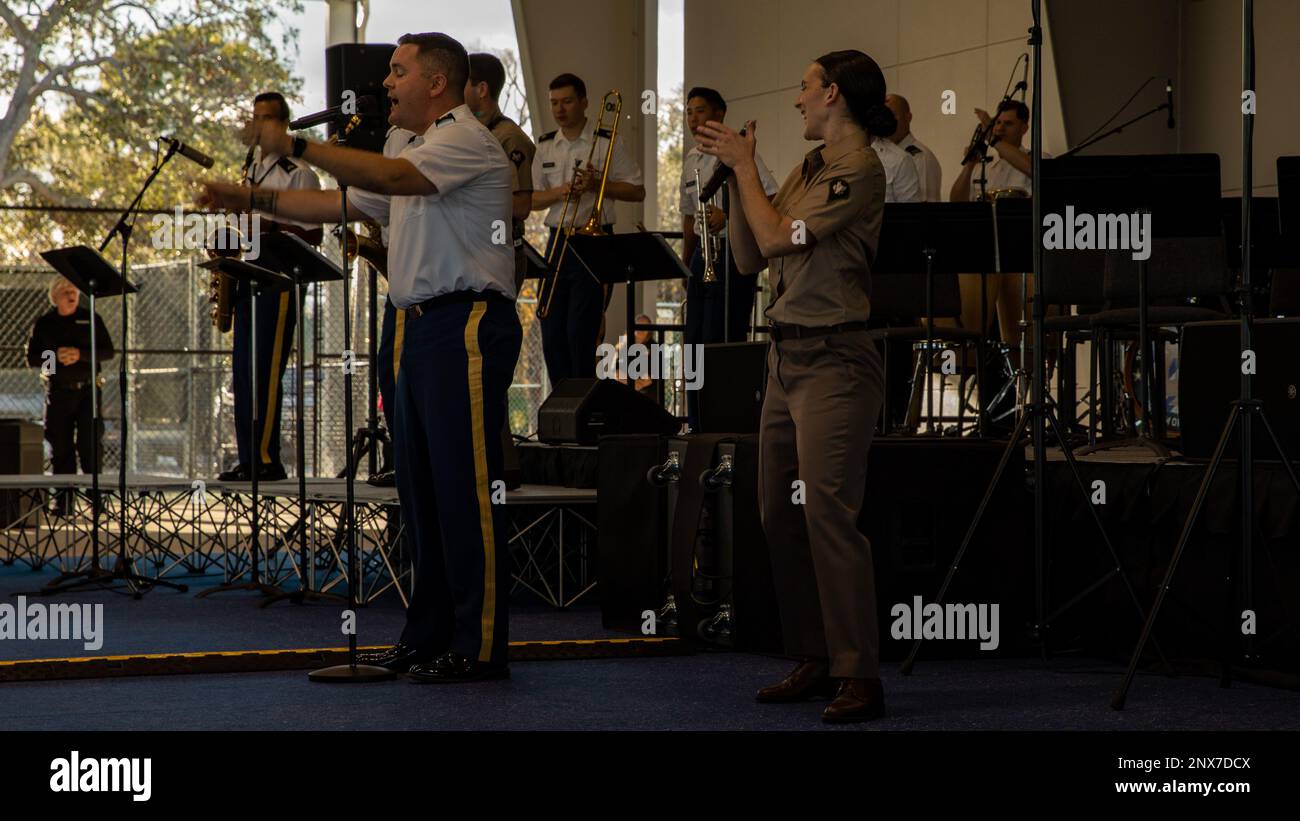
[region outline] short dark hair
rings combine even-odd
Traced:
[[[686,97],[688,104],[691,99],[698,97],[702,99],[714,108],[720,110],[725,113],[727,109],[726,102],[719,92],[711,88],[697,86],[690,89]]]
[[[552,80],[548,86],[549,90],[556,90],[565,87],[572,87],[579,98],[587,98],[587,92],[586,86],[582,79],[574,74],[565,72],[558,75]]]
[[[876,61],[863,52],[856,50],[840,50],[823,55],[814,61],[822,68],[825,85],[837,84],[848,105],[852,118],[872,136],[889,136],[897,130],[897,121],[890,109],[884,105],[886,86],[883,73]]]
[[[492,54],[480,52],[469,55],[469,80],[473,85],[482,82],[487,83],[490,97],[494,100],[498,98],[505,83],[505,69],[499,58]]]
[[[282,94],[278,92],[265,92],[257,95],[254,99],[254,105],[263,102],[273,102],[278,103],[280,112],[280,120],[287,122],[291,120],[291,113],[289,105]]]
[[[998,107],[995,117],[1005,111],[1014,111],[1021,122],[1029,123],[1030,109],[1025,103],[1015,100],[1004,100]]]
[[[398,45],[412,44],[416,46],[420,57],[429,61],[432,65],[435,73],[442,73],[446,76],[449,88],[457,95],[463,96],[464,89],[469,77],[469,61],[467,51],[461,43],[448,35],[435,32],[411,34],[407,33],[398,38]]]

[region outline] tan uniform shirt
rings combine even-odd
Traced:
[[[533,180],[532,167],[536,149],[535,145],[516,123],[508,117],[500,115],[486,124],[490,132],[497,138],[510,161],[513,172],[513,194],[533,192]],[[517,279],[521,280],[527,268],[523,245],[524,241],[524,220],[513,220],[513,246],[515,257]]]
[[[804,224],[809,248],[769,260],[774,297],[765,314],[774,323],[818,327],[868,320],[870,312],[870,270],[877,247],[883,214],[886,182],[883,165],[862,131],[829,148],[824,145],[808,153],[801,167],[793,170],[772,202],[777,211]]]

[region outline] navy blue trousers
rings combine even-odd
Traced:
[[[385,297],[379,343],[377,349],[376,376],[382,403],[386,426],[391,436],[395,434],[395,415],[397,406],[396,391],[396,383],[397,375],[400,370],[400,357],[403,344],[405,319],[403,314],[398,312],[387,297]]]
[[[546,318],[540,320],[544,358],[552,388],[565,378],[594,378],[596,373],[596,349],[607,298],[604,287],[593,277],[570,250],[566,254],[550,303],[550,312]],[[548,257],[558,233],[552,228],[548,245]],[[608,225],[603,228],[612,233],[613,227]]]
[[[521,345],[522,333],[514,302],[491,294],[474,302],[449,300],[406,322],[395,391],[397,396],[395,466],[402,516],[411,548],[415,583],[401,642],[430,655],[450,651],[484,662],[506,663],[508,637],[507,604],[510,574],[507,523],[502,506],[491,502],[495,489],[504,492],[503,457],[500,432],[505,424],[507,394]]]
[[[254,454],[262,465],[281,465],[280,432],[282,401],[282,381],[293,345],[297,312],[292,290],[259,295],[256,308],[257,335],[257,396],[253,397],[249,365],[252,343],[252,327],[246,283],[241,282],[236,290],[233,302],[233,349],[232,353],[235,429],[239,464],[252,467]],[[251,441],[249,427],[255,402],[258,414],[257,428]]]

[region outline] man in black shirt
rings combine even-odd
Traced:
[[[57,277],[51,284],[49,298],[54,307],[35,321],[28,344],[27,359],[29,366],[39,368],[46,388],[45,437],[52,447],[52,465],[54,474],[77,474],[78,455],[82,472],[90,472],[96,464],[93,448],[99,445],[103,431],[92,431],[94,417],[91,390],[90,311],[79,306],[80,295],[76,286],[63,277]],[[98,315],[94,316],[96,355],[100,363],[114,357],[113,342],[102,320]]]

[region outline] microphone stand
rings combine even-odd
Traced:
[[[126,518],[127,494],[126,464],[128,451],[127,378],[127,360],[129,356],[128,321],[128,302],[129,245],[134,223],[134,215],[147,191],[162,169],[177,152],[179,145],[171,140],[165,154],[155,165],[139,191],[97,249],[102,253],[117,234],[121,236],[121,281],[120,334],[122,355],[119,361],[119,458],[118,481],[119,503],[119,532],[117,561],[111,571],[99,565],[99,539],[101,496],[99,487],[100,449],[98,398],[97,394],[98,364],[93,346],[95,330],[94,300],[91,296],[92,360],[91,364],[93,409],[92,435],[95,441],[92,450],[92,555],[90,569],[66,575],[54,584],[42,588],[41,595],[48,595],[78,590],[90,586],[124,581],[136,600],[154,586],[162,586],[182,592],[189,590],[185,585],[137,574],[132,569],[126,546],[127,525]]]
[[[343,615],[353,617],[352,629],[348,631],[348,663],[315,670],[308,674],[309,681],[321,683],[364,683],[393,680],[397,674],[383,667],[356,664],[357,638],[355,620],[360,571],[357,559],[354,508],[356,462],[352,447],[346,448],[345,501],[342,524],[347,552],[347,608]],[[343,286],[344,345],[350,346],[352,338],[352,326],[349,267],[347,257],[346,233],[344,231],[340,245],[341,262],[345,275]],[[344,430],[353,431],[353,415],[352,372],[355,357],[349,357],[344,372]],[[345,230],[348,223],[347,185],[339,179],[339,189],[341,196],[340,224]],[[348,129],[339,127],[337,145],[345,145]],[[375,364],[371,361],[371,372]]]
[[[1122,131],[1129,126],[1160,112],[1172,109],[1168,102],[1164,102],[1149,111],[1142,113],[1115,127],[1070,149],[1059,156],[1058,159],[1069,157],[1101,141]]]

